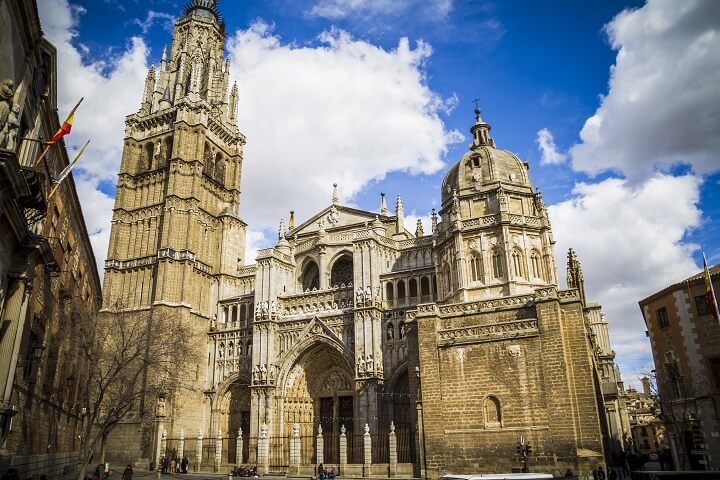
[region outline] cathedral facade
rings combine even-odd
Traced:
[[[274,247],[259,251],[254,264],[244,257],[246,225],[239,217],[244,138],[235,123],[239,90],[229,86],[229,67],[223,56],[225,32],[215,0],[193,0],[175,26],[172,48],[164,53],[158,70],[150,68],[140,111],[128,116],[104,282],[104,309],[121,309],[128,314],[179,315],[193,327],[196,342],[208,348],[186,376],[195,379],[193,390],[161,399],[146,399],[136,421],[119,426],[109,439],[108,452],[124,459],[155,459],[178,447],[202,465],[259,464],[261,470],[286,472],[324,462],[361,475],[390,474],[439,476],[446,472],[508,471],[523,464],[515,449],[520,442],[534,446],[527,463],[536,471],[587,473],[603,461],[602,397],[598,395],[592,338],[580,288],[559,289],[550,221],[541,195],[532,188],[528,164],[509,151],[497,148],[488,125],[477,109],[470,148],[443,178],[441,210],[433,212],[430,232],[420,225],[405,225],[402,199],[397,195],[392,213],[383,194],[376,212],[342,206],[334,190],[327,207],[297,226],[292,212]]]

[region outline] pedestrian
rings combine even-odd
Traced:
[[[183,473],[187,474],[188,473],[189,465],[189,460],[187,456],[185,455],[182,460],[181,466],[182,472]]]
[[[571,469],[569,468],[565,471],[564,477],[573,477],[574,475]]]
[[[617,480],[618,475],[614,468],[609,472],[608,476],[608,480]]]
[[[598,466],[598,473],[597,471],[598,476],[598,480],[606,480],[606,474],[602,466]]]
[[[128,464],[122,475],[122,480],[132,480],[133,475],[133,471],[132,466]]]
[[[596,467],[592,472],[593,480],[599,480],[598,477],[598,470]]]
[[[174,475],[176,468],[176,458],[175,460],[174,456],[170,462],[170,475]]]

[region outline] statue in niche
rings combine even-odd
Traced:
[[[252,374],[253,384],[259,384],[260,382],[260,370],[259,365],[255,365],[252,370]]]
[[[394,329],[392,324],[390,323],[388,323],[386,330],[386,339],[389,340],[394,340]]]
[[[366,372],[366,365],[364,357],[360,355],[357,362],[358,376],[360,377],[364,376]]]
[[[165,399],[164,397],[159,397],[157,403],[157,416],[164,416],[166,415],[165,410],[166,406]]]
[[[260,367],[260,379],[262,383],[266,383],[267,381],[267,377],[268,373],[267,368],[265,364],[261,364]]]
[[[404,339],[406,335],[406,327],[404,322],[403,321],[400,325],[399,334],[400,332],[400,339]]]
[[[371,375],[374,371],[374,362],[372,356],[373,355],[368,355],[366,361],[366,372]]]

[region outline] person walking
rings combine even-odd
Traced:
[[[122,480],[132,480],[133,475],[133,471],[132,467],[129,463],[122,474]]]

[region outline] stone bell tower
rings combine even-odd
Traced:
[[[163,315],[172,314],[184,317],[196,332],[198,341],[205,341],[207,329],[213,319],[218,298],[236,294],[238,268],[243,265],[246,225],[239,217],[240,191],[244,138],[235,123],[238,95],[237,84],[229,88],[229,63],[224,58],[225,28],[214,0],[192,0],[176,22],[170,51],[165,47],[159,66],[149,68],[139,111],[126,117],[126,130],[104,278],[104,308]],[[193,417],[202,415],[202,386],[207,366],[200,359],[188,375],[198,381],[197,399],[183,399],[184,410],[181,419],[166,419],[166,429],[171,433],[185,422],[195,430],[201,422]],[[147,398],[140,409],[155,410],[155,399]],[[180,416],[178,410],[172,406],[166,410]]]

